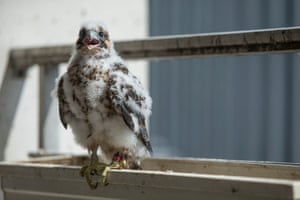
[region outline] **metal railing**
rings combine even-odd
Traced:
[[[78,198],[93,199],[101,197],[113,198],[142,199],[180,199],[184,198],[193,199],[203,198],[214,199],[230,199],[234,198],[243,199],[300,199],[299,166],[274,165],[262,162],[248,163],[240,163],[236,161],[192,160],[187,159],[173,160],[161,160],[151,159],[144,161],[144,169],[149,171],[113,170],[110,175],[109,185],[93,192],[87,189],[85,180],[78,176],[79,167],[65,167],[65,158],[61,166],[52,167],[30,164],[2,164],[1,168],[2,174],[1,181],[6,199],[24,199],[24,195],[30,199],[48,197],[52,199],[68,199],[78,195]],[[120,55],[126,59],[165,59],[216,56],[227,56],[280,53],[300,53],[300,27],[246,31],[160,37],[156,37],[140,40],[116,42],[115,46]],[[0,105],[6,102],[1,108],[6,117],[0,117],[0,126],[9,127],[2,129],[2,134],[8,134],[13,120],[16,107],[18,103],[25,77],[25,71],[34,64],[39,64],[39,148],[44,150],[44,126],[50,99],[50,92],[53,87],[54,81],[58,74],[58,66],[69,59],[72,49],[71,45],[37,48],[13,49],[10,54],[10,58],[3,83],[0,92]]]
[[[121,57],[127,59],[162,59],[185,58],[197,57],[220,56],[228,56],[262,54],[287,53],[293,53],[300,52],[300,27],[292,27],[288,28],[284,28],[244,31],[216,33],[157,37],[139,40],[125,41],[116,42],[115,47]],[[16,74],[22,75],[27,68],[35,64],[40,65],[40,71],[39,108],[40,112],[39,121],[39,148],[43,149],[44,145],[43,130],[47,107],[49,104],[51,85],[57,75],[57,68],[60,63],[67,62],[71,54],[72,48],[71,44],[62,46],[40,47],[17,49],[12,49],[10,55],[9,67],[12,67]]]
[[[300,27],[292,27],[290,28],[284,28],[244,31],[216,33],[172,36],[160,37],[154,37],[140,40],[124,41],[116,42],[115,47],[120,55],[127,59],[158,59],[196,57],[214,56],[237,55],[261,54],[272,53],[282,53],[299,52],[300,46]],[[27,67],[33,64],[46,65],[50,63],[53,64],[59,64],[68,60],[72,49],[72,45],[65,45],[63,46],[59,46],[36,48],[14,49],[11,52],[11,57],[14,66],[18,68]]]

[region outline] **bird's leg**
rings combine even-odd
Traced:
[[[111,164],[105,167],[104,171],[102,173],[103,178],[102,180],[102,184],[104,185],[108,185],[107,178],[108,172],[112,169],[127,169],[129,168],[127,160],[128,159],[128,155],[125,153],[118,152],[114,154]]]
[[[85,177],[88,184],[91,189],[96,189],[98,185],[98,181],[93,182],[92,177],[92,176],[96,176],[97,177],[102,174],[104,170],[105,170],[107,165],[98,161],[97,150],[99,148],[95,148],[91,150],[93,151],[92,152],[90,164],[87,166],[83,166],[80,171],[80,175],[83,177]]]

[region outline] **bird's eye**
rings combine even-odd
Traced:
[[[99,32],[99,36],[102,37],[104,37],[104,33],[103,32]]]
[[[79,33],[79,36],[82,37],[83,37],[85,33],[85,29],[81,29]]]

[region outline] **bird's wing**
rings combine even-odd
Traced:
[[[66,99],[66,98],[63,86],[64,82],[64,81],[63,77],[61,77],[58,83],[57,88],[57,93],[59,109],[59,114],[61,122],[66,130],[67,128],[67,123],[65,117],[68,112],[70,112],[69,105]]]
[[[112,68],[109,75],[108,86],[108,97],[114,110],[122,116],[124,121],[129,128],[134,131],[137,136],[142,142],[148,150],[150,152],[152,152],[152,148],[150,142],[148,131],[146,125],[146,121],[151,113],[151,106],[152,102],[151,98],[143,87],[138,79],[130,73],[125,65],[121,63],[115,63]]]

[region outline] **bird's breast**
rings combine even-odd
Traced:
[[[94,66],[86,64],[82,65],[76,65],[69,67],[68,72],[69,80],[72,86],[73,90],[73,95],[72,93],[74,103],[80,104],[80,108],[86,108],[80,110],[86,110],[83,112],[99,112],[103,115],[107,115],[107,113],[111,113],[110,107],[110,103],[107,94],[107,90],[109,75],[107,70],[103,70],[102,66]]]

